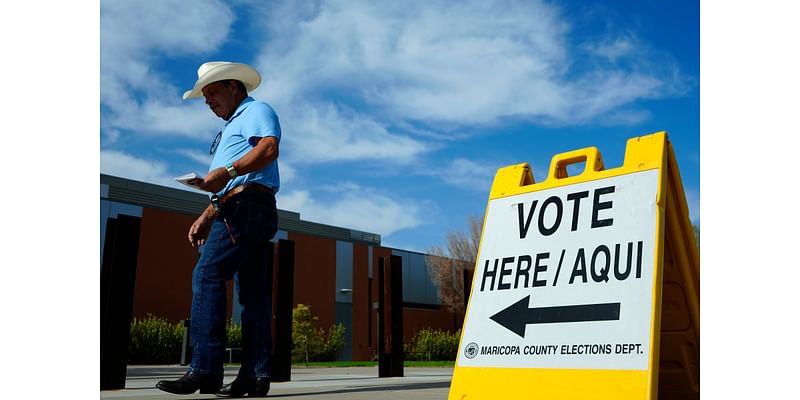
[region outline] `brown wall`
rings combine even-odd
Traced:
[[[309,306],[312,314],[319,317],[318,322],[319,326],[326,330],[335,323],[336,240],[289,232],[288,239],[295,242],[294,296],[294,307],[298,304],[304,304]]]
[[[462,327],[464,317],[443,309],[437,310],[433,310],[413,308],[405,308],[403,313],[404,323],[404,342],[410,342],[418,331],[424,329],[430,329],[454,332]]]
[[[148,208],[143,209],[133,310],[133,315],[138,318],[151,314],[175,322],[188,318],[191,305],[191,282],[192,272],[199,255],[187,242],[186,233],[196,216]],[[312,313],[318,317],[318,326],[326,330],[335,323],[336,297],[336,239],[289,232],[288,239],[295,242],[294,291],[294,305],[301,303],[310,306]],[[383,256],[388,264],[392,249],[373,246],[373,278],[370,283],[368,272],[369,260],[369,245],[355,243],[353,247],[353,273],[352,354],[353,360],[370,360],[378,351],[377,312],[371,305],[378,302],[378,273],[379,259]],[[458,315],[454,323],[453,314],[447,311],[412,308],[405,308],[403,313],[404,319],[404,340],[408,343],[419,329],[428,328],[453,331],[461,327],[463,316]],[[228,319],[232,316],[232,281],[228,285]],[[278,290],[277,283],[274,279],[273,303]],[[387,317],[387,330],[390,323]]]
[[[191,247],[187,238],[188,227],[194,222],[196,216],[171,212],[150,208],[143,208],[136,276],[133,311],[133,317],[142,318],[149,313],[174,323],[189,318],[191,306],[191,288],[192,272],[199,257],[196,248]],[[232,284],[228,283],[228,318],[230,318]]]

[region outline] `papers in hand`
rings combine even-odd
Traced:
[[[202,182],[202,178],[199,177],[195,172],[191,172],[175,178],[174,179],[179,182],[185,185],[193,188],[203,190],[194,183]]]

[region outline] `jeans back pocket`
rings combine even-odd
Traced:
[[[272,239],[277,231],[277,212],[275,208],[260,202],[249,201],[244,205],[247,209],[247,218],[244,225],[245,227],[243,234],[247,239],[256,242],[268,241]]]

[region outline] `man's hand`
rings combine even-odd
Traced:
[[[207,218],[204,212],[204,214],[197,218],[194,223],[190,227],[188,234],[188,239],[192,247],[197,247],[204,244],[210,230],[211,224],[212,219]]]
[[[231,178],[224,166],[211,171],[202,179],[198,178],[187,182],[190,184],[195,185],[204,190],[213,193],[218,192],[225,187],[225,186]]]

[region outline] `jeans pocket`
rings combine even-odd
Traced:
[[[277,213],[275,209],[260,203],[251,201],[247,203],[247,220],[245,224],[245,228],[243,233],[246,238],[252,241],[257,242],[269,241],[275,234],[277,230]]]

